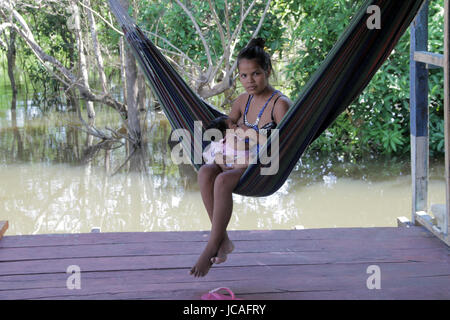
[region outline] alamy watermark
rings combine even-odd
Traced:
[[[369,5],[367,9],[367,14],[371,14],[367,20],[366,21],[367,28],[371,30],[374,29],[381,29],[381,11],[379,6],[375,5]]]
[[[72,290],[76,289],[79,290],[81,289],[81,268],[77,265],[71,265],[67,267],[66,272],[66,273],[70,274],[66,281],[66,285],[67,289]]]
[[[367,267],[366,272],[366,273],[371,275],[367,278],[367,279],[366,283],[367,289],[371,290],[376,289],[381,289],[381,270],[379,266],[377,265],[371,265]]]

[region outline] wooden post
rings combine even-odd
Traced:
[[[419,12],[411,25],[410,46],[410,117],[411,139],[411,150],[412,198],[412,223],[415,224],[415,213],[421,211],[427,211],[428,194],[428,146],[429,142],[428,131],[428,71],[425,63],[415,61],[414,57],[415,51],[427,51],[428,33],[428,1],[426,1]]]
[[[449,223],[450,221],[450,38],[450,0],[445,0],[444,9],[444,121],[445,143],[445,165],[446,187],[446,203],[445,226],[447,226],[447,230],[445,230],[447,239],[447,243],[449,243],[450,229]]]

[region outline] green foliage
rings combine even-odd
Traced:
[[[363,0],[354,1],[338,0],[305,0],[290,2],[289,6],[293,12],[295,10],[298,21],[294,27],[293,38],[291,42],[292,58],[292,62],[286,66],[287,75],[296,91],[300,91],[312,74],[316,71],[320,64],[325,58],[348,24],[352,15],[356,12]]]
[[[397,156],[409,153],[409,32],[406,32],[392,53],[357,100],[311,145],[310,153],[333,154],[353,159],[380,154]],[[270,53],[274,58],[275,68],[282,77],[282,90],[294,100],[348,25],[352,17],[365,0],[272,0],[269,11],[263,24],[259,35],[265,38]],[[207,66],[205,49],[190,19],[179,5],[173,0],[140,0],[132,2],[137,22],[146,30],[159,34],[187,55],[198,65]],[[34,9],[31,5],[22,12],[37,41],[48,54],[56,58],[75,73],[78,65],[78,59],[73,31],[67,29],[68,0],[49,2],[45,10]],[[39,105],[51,107],[59,103],[59,95],[65,88],[42,67],[26,44],[18,36],[17,45],[17,65],[26,75],[35,91],[44,95],[37,95],[35,99],[43,99]],[[431,69],[429,73],[430,131],[430,155],[437,157],[444,153],[443,112],[443,73],[441,69]],[[223,52],[219,31],[212,17],[208,1],[194,0],[182,0],[192,13],[199,25],[211,51],[213,63],[217,63]],[[97,19],[98,35],[104,54],[106,71],[109,79],[116,79],[121,71],[117,67],[119,60],[118,42],[119,34]],[[430,1],[429,24],[429,51],[443,53],[443,0]],[[258,1],[245,22],[234,55],[247,43],[258,23],[267,1]],[[230,32],[234,32],[240,17],[240,4],[247,8],[251,0],[228,0]],[[106,2],[91,0],[92,8],[104,17],[109,17],[109,8]],[[222,25],[225,29],[225,0],[212,1]],[[82,28],[86,34],[89,30],[85,11],[82,7]],[[159,38],[153,37],[158,45],[173,52],[174,50]],[[172,55],[173,59],[186,67],[189,73],[189,61],[176,60],[178,56]],[[90,71],[96,73],[95,66]]]
[[[432,156],[436,154],[441,155],[445,153],[445,147],[444,124],[444,119],[439,117],[433,113],[430,118],[430,123],[429,127],[430,135],[430,155]]]
[[[181,7],[174,1],[141,0],[140,5],[141,9],[139,13],[138,22],[144,29],[162,36],[172,44],[187,55],[198,65],[203,66],[208,65],[203,44],[191,20]],[[199,26],[211,52],[213,63],[217,63],[225,49],[222,45],[219,30],[213,18],[208,1],[182,1],[193,15]],[[281,47],[288,39],[284,37],[285,28],[277,15],[281,13],[280,8],[272,4],[271,9],[266,16],[258,36],[265,38],[269,51],[273,53]],[[229,32],[233,33],[238,26],[241,14],[240,2],[243,2],[245,9],[249,7],[250,0],[239,1],[235,0],[228,1],[228,18],[226,18],[225,1],[212,1],[224,31],[227,32],[225,20],[229,19]],[[235,49],[235,54],[246,45],[257,26],[261,15],[267,2],[258,0],[242,26],[242,33],[238,36],[239,41]],[[161,47],[173,52],[174,48],[155,36],[153,40]],[[189,61],[181,61],[185,66]]]
[[[59,14],[64,14],[63,8],[55,3],[48,4],[52,9],[41,11],[34,7],[25,8],[22,14],[28,21],[27,22],[32,30],[35,38],[45,52],[66,64],[68,68],[72,67],[68,61],[75,59],[73,47],[73,33],[67,29],[65,17]],[[59,98],[59,94],[61,83],[48,72],[37,59],[29,47],[22,39],[19,43],[20,47],[20,57],[23,62],[22,67],[26,73],[34,89],[34,99],[36,104],[40,106],[44,110],[60,103]]]
[[[381,154],[392,156],[403,155],[410,151],[409,125],[409,30],[401,38],[395,49],[359,97],[311,146],[310,152],[342,154],[350,158]],[[294,30],[295,40],[291,43],[297,50],[298,62],[290,63],[286,68],[293,92],[299,92],[324,59],[350,21],[350,17],[356,13],[363,1],[306,0],[292,2],[291,7],[297,6],[300,19]],[[443,95],[443,74],[441,69],[430,70],[429,84],[430,116],[430,152],[432,156],[443,155],[443,117],[442,113]],[[429,23],[429,50],[442,53],[443,35],[443,0],[430,2]]]

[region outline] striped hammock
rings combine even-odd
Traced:
[[[233,193],[248,196],[268,196],[277,191],[283,184],[307,147],[357,98],[386,59],[419,10],[425,0],[367,0],[351,21],[349,25],[320,66],[308,82],[298,98],[278,125],[279,157],[279,168],[275,174],[266,175],[261,173],[262,163],[251,164],[244,173]],[[128,43],[154,92],[159,100],[166,115],[173,129],[187,129],[193,138],[196,130],[194,122],[201,121],[205,126],[213,119],[222,114],[194,93],[156,47],[143,33],[116,0],[109,0],[110,7],[121,26]],[[198,159],[201,159],[202,146],[195,146],[195,139],[181,141],[186,149],[191,151],[191,159],[195,168],[199,169]],[[374,13],[369,7],[374,5],[379,7],[381,24],[380,28],[369,28],[368,22]],[[261,148],[260,152],[270,151],[273,139],[269,138],[267,143]]]

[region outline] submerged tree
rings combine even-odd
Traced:
[[[145,132],[141,126],[142,118],[150,108],[146,103],[146,85],[132,54],[124,43],[122,31],[117,28],[106,2],[95,0],[43,0],[38,2],[31,0],[19,1],[0,1],[0,32],[8,27],[10,35],[17,34],[28,47],[18,54],[32,54],[42,69],[62,86],[67,101],[71,101],[82,123],[81,129],[98,138],[102,148],[127,142],[129,154],[139,153],[144,146],[142,142]],[[139,1],[119,0],[120,4],[133,13],[134,17],[169,60],[192,86],[197,93],[205,99],[226,93],[228,97],[232,95],[236,78],[236,51],[243,47],[249,40],[261,33],[266,38],[281,36],[267,30],[277,24],[277,20],[269,11],[272,0],[214,1],[157,1],[143,0]],[[97,129],[94,124],[95,115],[94,102],[109,106],[120,114],[123,125],[121,129]],[[80,101],[85,103],[88,121],[83,120]],[[111,82],[115,75],[121,83],[114,88]],[[112,91],[120,87],[122,95]],[[95,83],[94,78],[98,79],[99,85]],[[151,24],[144,21],[157,21]]]

